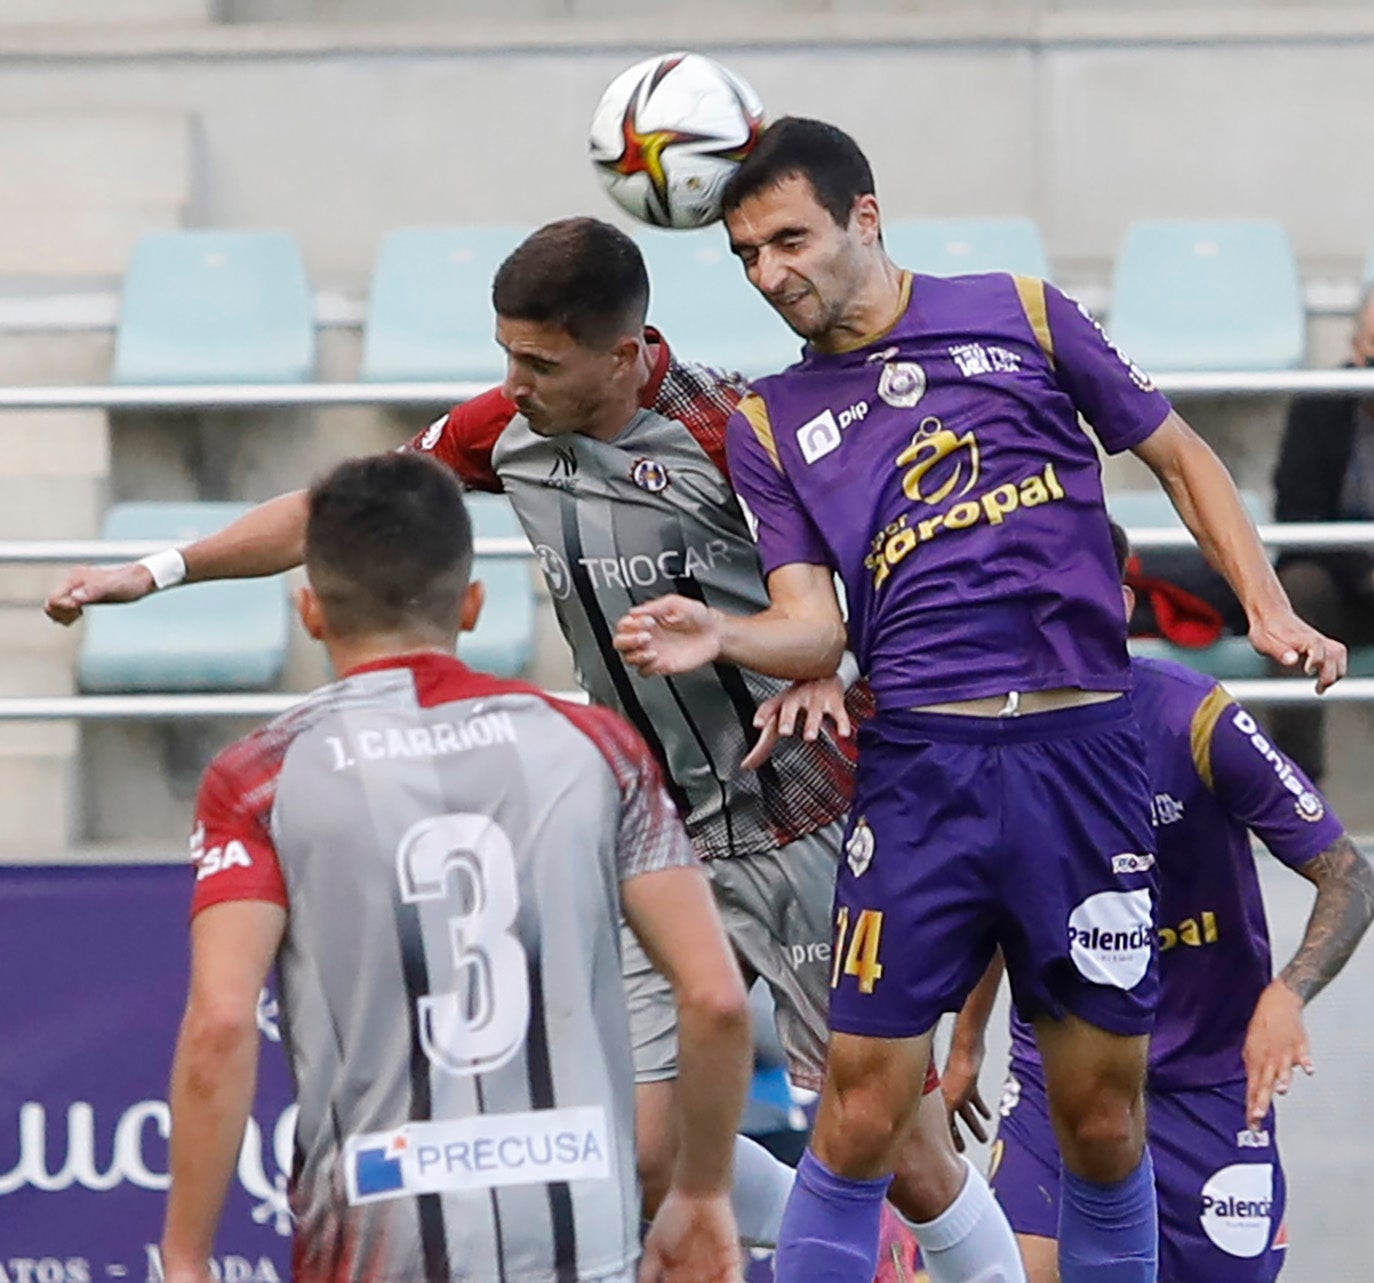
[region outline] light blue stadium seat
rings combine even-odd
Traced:
[[[297,243],[287,232],[194,230],[146,234],[137,243],[125,278],[116,337],[113,379],[124,384],[292,383],[310,380],[316,363],[313,302]]]
[[[1173,659],[1222,680],[1270,677],[1267,664],[1244,637],[1226,636],[1207,648],[1181,648],[1159,638],[1130,638],[1129,647],[1132,654],[1144,657]],[[1108,509],[1113,519],[1127,528],[1166,527],[1183,530],[1183,524],[1167,495],[1160,488],[1114,492],[1108,496]],[[1248,512],[1257,523],[1268,519],[1265,498],[1257,491],[1241,490],[1241,497]]]
[[[987,217],[977,218],[905,219],[884,222],[884,242],[895,263],[919,273],[942,276],[1003,271],[1044,278],[1050,275],[1049,263],[1039,230],[1032,220],[1022,217]]]
[[[382,243],[373,270],[365,325],[361,378],[371,382],[466,380],[499,382],[504,374],[504,355],[495,343],[491,288],[497,267],[532,230],[516,224],[443,228],[404,228],[389,233]]]
[[[534,645],[535,599],[529,559],[479,558],[475,558],[472,577],[483,582],[486,594],[485,605],[475,630],[460,637],[459,654],[470,666],[505,678],[520,675],[532,660]],[[469,492],[466,499],[476,537],[524,537],[524,532],[505,496]]]
[[[81,689],[92,692],[153,691],[261,690],[273,686],[282,671],[288,647],[290,611],[285,581],[279,577],[186,585],[131,604],[89,608],[77,669]],[[107,514],[101,533],[104,539],[163,541],[181,545],[219,529],[246,512],[251,504],[210,502],[189,503],[153,502],[116,504]]]
[[[1276,222],[1258,220],[1146,220],[1131,224],[1116,260],[1109,327],[1113,340],[1147,371],[1258,370],[1287,369],[1301,365],[1305,352],[1305,306],[1296,260],[1286,231]]]
[[[749,283],[720,226],[697,231],[667,232],[644,231],[636,235],[646,259],[651,280],[650,323],[661,330],[674,352],[683,358],[754,377],[774,373],[799,360],[802,343]]]

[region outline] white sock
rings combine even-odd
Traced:
[[[1016,1240],[1004,1213],[983,1176],[963,1157],[967,1175],[962,1190],[948,1209],[933,1221],[918,1224],[902,1218],[911,1229],[921,1249],[923,1265],[932,1283],[1025,1283],[1026,1277]]]
[[[748,1137],[737,1135],[734,1139],[732,1201],[741,1241],[749,1246],[776,1247],[784,1210],[797,1174],[762,1146]]]

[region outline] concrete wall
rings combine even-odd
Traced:
[[[885,204],[893,214],[1028,213],[1039,221],[1058,266],[1103,276],[1128,220],[1141,215],[1246,214],[1280,218],[1310,270],[1353,277],[1374,233],[1374,117],[1367,105],[1374,74],[1374,14],[1369,7],[1260,5],[1244,11],[1093,5],[1034,10],[1024,4],[828,7],[794,4],[785,26],[765,6],[734,4],[706,23],[674,4],[655,22],[638,2],[631,16],[534,21],[543,0],[502,0],[512,20],[498,23],[466,4],[467,20],[429,23],[209,25],[167,34],[13,36],[0,42],[0,117],[61,108],[72,113],[147,113],[197,121],[192,222],[285,227],[299,235],[317,283],[365,281],[378,240],[391,226],[472,220],[535,222],[574,211],[611,212],[584,158],[586,122],[602,87],[631,60],[686,41],[721,56],[757,86],[773,114],[798,112],[828,117],[854,132],[872,154]],[[277,5],[278,13],[357,16],[362,5]]]

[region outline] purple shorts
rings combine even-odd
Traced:
[[[1154,1162],[1160,1221],[1160,1283],[1273,1283],[1285,1261],[1287,1237],[1283,1222],[1287,1188],[1277,1149],[1273,1110],[1260,1131],[1251,1133],[1245,1122],[1245,1084],[1241,1082],[1214,1087],[1151,1092],[1148,1097],[1148,1136]],[[1057,1238],[1060,1162],[1039,1064],[1014,1058],[999,1107],[1000,1119],[988,1177],[1015,1233]]]
[[[1008,719],[882,710],[860,729],[857,786],[837,882],[830,1027],[838,1032],[892,1038],[920,1035],[961,1004],[1001,944],[1018,1010],[1028,1019],[1043,1011],[1058,1019],[1067,1010],[1112,1034],[1135,1035],[1150,1031],[1158,990],[1155,922],[1156,876],[1145,753],[1128,699]]]

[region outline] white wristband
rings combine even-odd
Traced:
[[[171,548],[150,555],[140,559],[138,563],[148,569],[152,577],[155,590],[160,590],[180,584],[186,578],[187,568],[183,555],[179,549]]]

